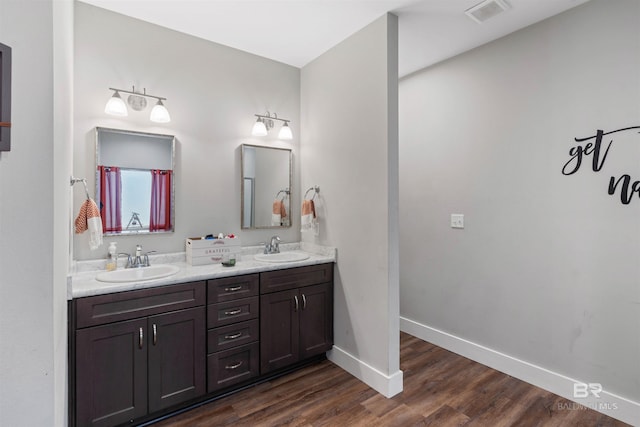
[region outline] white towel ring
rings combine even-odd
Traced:
[[[316,196],[319,192],[320,190],[319,186],[315,186],[311,187],[306,191],[304,196],[303,199],[306,200],[307,200],[307,196],[310,191],[314,191],[314,193],[311,199],[312,200],[314,200]]]
[[[84,187],[87,200],[91,199],[90,198],[85,178],[77,178],[71,177],[70,180],[70,185],[72,186],[76,183],[81,181]]]

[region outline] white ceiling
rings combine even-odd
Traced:
[[[588,1],[584,0],[506,0],[512,7],[507,11],[479,25],[463,14],[465,10],[476,4],[481,0],[81,0],[87,3],[291,65],[302,67],[338,43],[387,12],[394,12],[399,18],[399,74],[403,76],[478,46]]]

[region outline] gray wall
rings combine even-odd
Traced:
[[[321,232],[317,237],[303,233],[302,240],[338,247],[338,262],[335,275],[335,346],[330,358],[384,394],[394,394],[402,389],[399,354],[397,240],[397,141],[397,19],[394,15],[385,15],[302,68],[302,125],[304,131],[301,144],[302,190],[317,185],[321,188],[316,203]],[[366,377],[371,367],[387,377],[374,379]]]
[[[606,194],[610,177],[630,174],[633,180],[640,180],[640,137],[636,130],[607,136],[604,143],[614,140],[602,171],[592,172],[590,156],[577,173],[564,177],[561,171],[577,138],[595,135],[597,129],[609,131],[640,124],[640,2],[633,0],[596,0],[403,79],[400,84],[400,184],[401,314],[404,318],[580,381],[600,383],[608,391],[640,403],[640,267],[640,200],[637,193],[630,205],[621,204],[618,191],[613,197]],[[465,230],[449,228],[449,214],[465,213]]]
[[[88,178],[90,188],[95,188],[93,127],[97,126],[176,135],[176,216],[175,233],[150,236],[124,236],[108,241],[117,241],[119,250],[130,253],[138,242],[147,250],[166,252],[184,252],[184,238],[220,232],[231,232],[240,236],[244,245],[256,244],[275,234],[274,230],[244,231],[240,230],[240,144],[245,143],[292,148],[296,163],[298,148],[300,97],[300,70],[283,64],[130,18],[79,2],[76,6],[75,35],[74,175]],[[168,98],[165,104],[171,115],[172,122],[162,125],[148,121],[150,108],[140,113],[129,109],[129,117],[119,118],[104,114],[104,107],[111,94],[109,86],[130,90],[133,84],[140,90],[145,86],[148,93]],[[288,142],[276,141],[278,128],[273,129],[266,138],[251,137],[255,113],[264,114],[266,109],[290,120],[295,140]],[[79,259],[106,257],[106,246],[96,251],[89,251],[87,235],[74,237],[74,258]],[[297,190],[294,195],[294,226],[276,231],[285,242],[299,241],[299,199]],[[73,203],[75,215],[82,201],[82,192],[77,191]],[[299,168],[294,166],[293,187],[299,189]]]
[[[0,154],[0,297],[3,306],[0,312],[0,426],[34,425],[49,426],[66,425],[66,277],[69,249],[69,221],[70,123],[71,39],[69,30],[73,12],[71,2],[0,0],[0,40],[13,48],[12,110],[12,150]]]

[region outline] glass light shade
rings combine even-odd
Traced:
[[[167,123],[171,121],[170,116],[168,111],[160,99],[157,103],[153,108],[150,115],[150,120],[157,123]]]
[[[258,119],[254,125],[252,131],[252,135],[255,136],[266,136],[268,132],[264,122],[263,122],[261,118],[258,118]]]
[[[121,97],[118,91],[115,91],[112,97],[108,101],[105,107],[105,113],[112,115],[119,116],[127,116],[128,114],[127,108],[125,103]]]
[[[279,132],[278,138],[282,140],[292,140],[293,138],[292,132],[290,127],[288,126],[288,122],[285,122],[281,128]]]

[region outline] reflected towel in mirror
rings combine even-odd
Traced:
[[[272,210],[272,215],[271,226],[282,226],[282,219],[287,217],[286,209],[283,200],[276,199],[273,203]]]
[[[102,236],[103,232],[102,227],[102,223],[99,210],[95,202],[91,199],[86,199],[82,205],[79,213],[75,221],[75,233],[80,234],[87,230],[90,232],[89,241],[89,246],[91,250],[95,250],[102,245]]]

